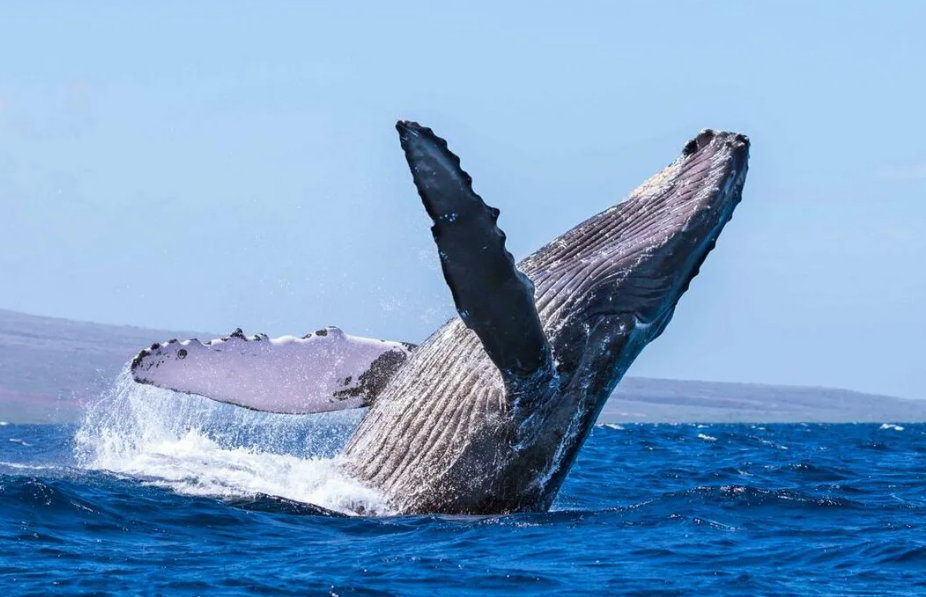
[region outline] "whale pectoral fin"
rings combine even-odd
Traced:
[[[130,364],[131,372],[137,382],[185,393],[200,395],[218,401],[261,411],[291,414],[316,413],[369,406],[405,361],[414,345],[376,340],[347,335],[338,328],[329,327],[300,338],[289,336],[271,339],[265,335],[245,336],[239,329],[227,337],[203,343],[196,339],[155,344],[139,353]]]
[[[420,196],[433,223],[432,232],[438,248],[444,277],[451,291],[458,312],[465,325],[478,335],[486,352],[508,382],[533,379],[540,373],[552,371],[551,350],[536,309],[533,282],[518,270],[511,255],[505,248],[505,234],[495,225],[500,211],[486,205],[472,189],[470,176],[461,169],[459,158],[448,150],[446,141],[434,135],[432,131],[413,122],[401,121],[396,125],[404,152]]]

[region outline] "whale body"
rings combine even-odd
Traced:
[[[344,471],[382,493],[398,513],[490,514],[548,510],[605,402],[640,351],[661,334],[741,197],[747,171],[749,139],[741,134],[704,130],[685,145],[679,157],[620,202],[571,229],[516,265],[505,247],[505,235],[497,226],[499,211],[486,205],[472,189],[472,181],[444,140],[416,122],[399,121],[397,129],[418,193],[433,223],[432,232],[459,316],[446,323],[420,346],[381,342],[379,354],[359,339],[353,361],[349,344],[336,356],[320,351],[305,355],[314,371],[336,370],[341,380],[363,373],[382,353],[376,384],[366,384],[362,397],[348,406],[370,406],[338,459]],[[258,359],[212,357],[210,375],[238,379],[218,393],[198,381],[201,375],[177,356],[179,348],[167,342],[141,352],[131,368],[138,381],[274,412],[316,412],[336,409],[337,383],[314,384],[292,366],[278,368],[273,379],[262,378],[260,400],[253,400],[250,379],[258,376]],[[270,384],[289,388],[278,401],[289,405],[285,411],[275,407]],[[293,408],[292,395],[302,387],[312,398]],[[277,360],[274,344],[267,339],[263,364]],[[157,362],[185,373],[157,376]]]

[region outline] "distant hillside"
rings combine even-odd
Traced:
[[[832,388],[673,380],[628,377],[622,382],[605,407],[599,421],[604,422],[895,422],[926,422],[926,400],[915,400],[868,394]]]
[[[159,330],[98,324],[29,315],[0,309],[0,421],[25,422],[71,422],[79,419],[83,405],[104,390],[126,362],[144,346],[171,338],[214,338],[217,334]],[[604,409],[601,422],[849,422],[926,421],[926,401],[872,395],[837,389],[637,378],[624,380]]]
[[[79,419],[83,404],[106,388],[119,372],[122,366],[140,350],[156,341],[163,341],[171,338],[212,337],[217,335],[191,332],[172,332],[125,326],[106,325],[29,315],[0,309],[0,420],[22,422],[69,422]]]

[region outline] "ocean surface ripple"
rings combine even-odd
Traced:
[[[356,417],[276,417],[230,409],[190,396],[161,409],[157,395],[127,397],[116,393],[80,426],[0,425],[0,586],[5,594],[321,595],[546,594],[689,595],[707,591],[724,595],[926,595],[926,425],[653,425],[600,425],[594,430],[550,513],[473,517],[449,516],[392,516],[377,496],[339,476],[330,459],[356,422]],[[359,508],[376,516],[343,515]]]

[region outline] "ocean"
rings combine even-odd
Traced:
[[[92,407],[81,425],[0,425],[0,595],[554,595],[926,595],[926,424],[649,424],[599,425],[592,433],[549,513],[484,516],[394,516],[379,495],[340,475],[331,460],[358,420],[357,412],[299,417],[263,414],[132,384],[124,377]],[[342,515],[360,506],[375,516]]]

